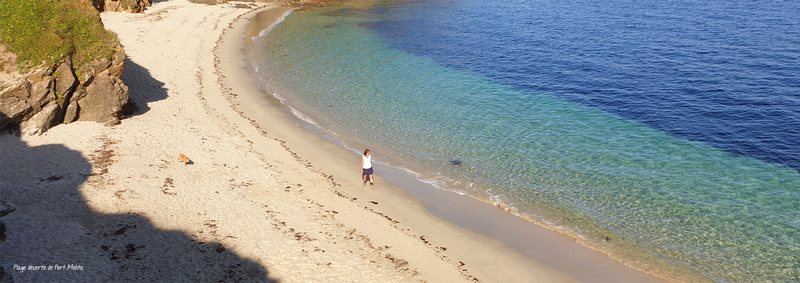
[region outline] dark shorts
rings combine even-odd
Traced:
[[[367,169],[363,169],[363,175],[372,175],[373,173],[373,168],[369,168]]]

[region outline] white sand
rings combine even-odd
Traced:
[[[101,16],[107,28],[117,32],[128,56],[124,78],[139,109],[115,128],[81,122],[57,126],[41,136],[0,135],[0,200],[17,210],[0,219],[7,225],[7,240],[0,245],[0,265],[18,281],[202,281],[361,282],[454,282],[478,280],[486,282],[534,282],[571,281],[569,277],[530,260],[499,241],[470,232],[432,216],[421,202],[377,178],[378,191],[360,188],[357,157],[304,131],[265,100],[240,100],[240,93],[260,93],[241,69],[241,61],[227,59],[241,47],[247,18],[254,10],[228,5],[207,6],[177,0],[157,3],[143,14],[105,13]],[[194,164],[183,165],[177,155],[186,154]],[[256,113],[272,110],[246,119],[239,113]],[[47,270],[24,270],[40,266]]]

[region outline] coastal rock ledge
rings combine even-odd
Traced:
[[[91,5],[96,9],[101,12],[121,12],[142,13],[146,7],[150,7],[152,4],[152,0],[81,0],[82,4]]]
[[[91,121],[115,126],[125,114],[133,114],[133,108],[129,98],[128,88],[121,80],[125,62],[125,53],[121,45],[117,44],[112,59],[97,59],[79,68],[81,76],[77,77],[71,61],[67,58],[52,66],[40,66],[21,73],[17,70],[16,55],[7,51],[5,45],[0,44],[0,130],[19,125],[21,133],[28,135],[40,135],[51,127],[60,123],[70,123],[76,121]]]

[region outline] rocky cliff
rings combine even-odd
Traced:
[[[90,5],[94,7],[99,11],[102,12],[106,11],[111,12],[125,12],[140,13],[144,11],[145,7],[150,7],[152,4],[151,0],[81,0],[82,3]]]
[[[19,126],[21,132],[30,135],[40,134],[56,124],[78,121],[92,121],[110,125],[118,124],[123,115],[133,113],[127,88],[120,78],[125,66],[125,52],[114,35],[103,28],[96,11],[76,0],[60,2],[13,2],[0,3],[0,14],[6,18],[0,21],[0,129]],[[91,4],[112,2],[121,3],[150,3],[149,0],[96,1]],[[15,43],[15,52],[9,47]],[[34,62],[42,62],[37,66],[32,66]],[[20,54],[24,54],[25,59],[20,59]]]
[[[125,56],[124,51],[118,43],[112,61],[104,58],[92,61],[86,67],[86,71],[81,78],[76,77],[71,60],[67,58],[55,66],[42,66],[32,69],[25,73],[19,73],[16,69],[15,54],[6,51],[5,44],[0,44],[0,61],[0,75],[0,129],[19,124],[21,132],[30,135],[40,134],[56,124],[77,121],[92,121],[112,125],[118,124],[124,114],[132,114],[132,107],[130,107],[128,89],[120,78],[124,68]]]

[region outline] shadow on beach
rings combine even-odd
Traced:
[[[128,88],[130,99],[133,103],[134,107],[134,113],[126,116],[131,117],[146,113],[150,110],[148,103],[163,100],[168,98],[167,90],[164,83],[153,78],[147,69],[126,58],[125,61],[125,70],[122,75],[122,79]]]
[[[0,197],[2,211],[12,211],[0,219],[6,226],[6,239],[0,245],[0,264],[16,282],[67,281],[146,281],[194,282],[243,281],[278,282],[268,278],[267,270],[255,262],[238,256],[217,243],[202,243],[179,231],[162,230],[153,226],[148,219],[137,214],[104,214],[93,211],[81,191],[82,184],[95,182],[94,186],[86,186],[83,190],[104,190],[103,170],[92,170],[92,164],[99,168],[112,157],[108,149],[98,150],[86,158],[79,152],[58,144],[30,147],[15,134],[4,131],[0,136]],[[130,196],[122,191],[115,193],[123,206],[123,199]],[[46,270],[34,270],[38,266]]]

